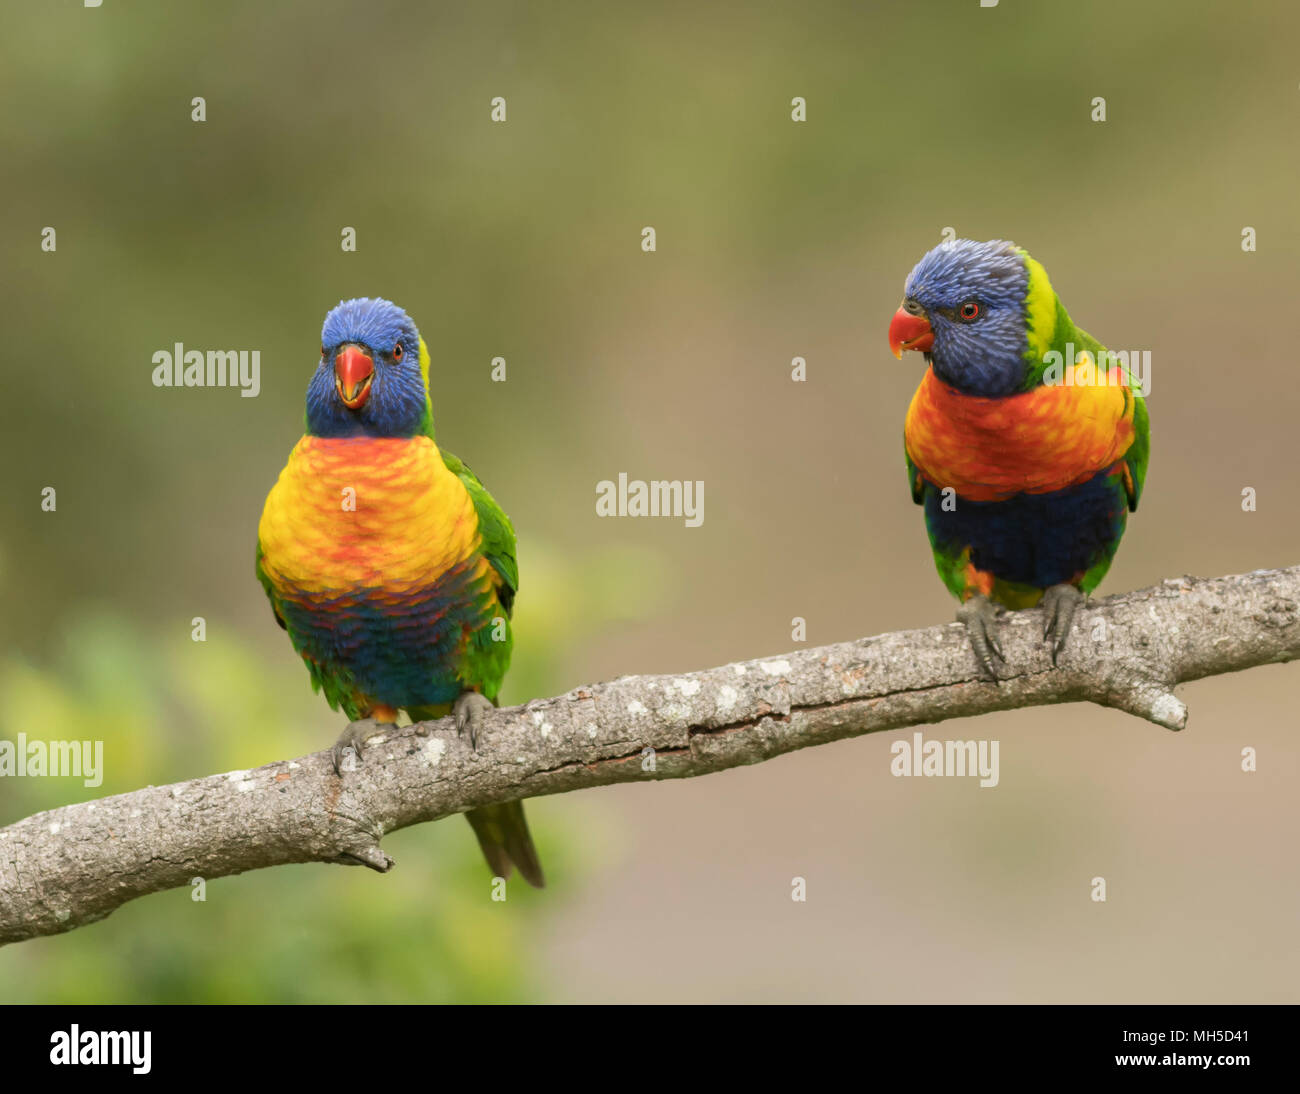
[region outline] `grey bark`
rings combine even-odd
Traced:
[[[1041,639],[1044,616],[1037,610],[1006,614],[999,627],[1007,664],[999,682],[982,681],[963,628],[955,623],[889,634],[675,675],[626,677],[489,714],[475,751],[456,735],[451,719],[402,728],[370,740],[363,761],[334,776],[329,752],[53,809],[0,829],[0,944],[66,931],[97,921],[136,896],[278,864],[313,861],[365,865],[384,873],[394,864],[379,845],[385,833],[487,804],[614,783],[699,776],[851,736],[1018,707],[1086,700],[1126,711],[1172,730],[1184,728],[1188,710],[1172,691],[1177,683],[1300,657],[1300,567],[1205,580],[1185,577],[1082,606],[1059,668],[1053,668]]]

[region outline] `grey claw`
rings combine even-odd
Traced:
[[[363,762],[363,744],[366,739],[381,731],[385,723],[381,723],[371,717],[349,723],[334,745],[332,751],[333,765],[336,775],[341,777],[343,754],[347,748],[352,748],[358,763]]]
[[[1085,598],[1074,585],[1060,584],[1050,587],[1044,593],[1041,604],[1045,614],[1043,637],[1045,641],[1051,640],[1050,648],[1052,664],[1057,665],[1059,656],[1064,650],[1078,608]]]
[[[985,595],[976,595],[963,603],[957,612],[957,620],[965,626],[974,654],[984,677],[995,681],[999,679],[993,661],[1005,664],[1005,656],[994,634],[997,620],[997,608]]]
[[[483,715],[488,711],[495,709],[495,705],[479,692],[465,691],[459,695],[453,707],[458,735],[468,735],[472,749],[476,747],[478,732],[482,722]]]

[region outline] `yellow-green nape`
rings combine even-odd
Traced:
[[[422,335],[419,340],[419,362],[423,380],[424,394],[424,411],[419,431],[423,434],[436,442],[436,435],[433,422],[433,412],[429,381],[430,363],[430,355]]]
[[[1052,344],[1056,333],[1057,309],[1056,295],[1044,267],[1023,249],[1019,248],[1019,252],[1023,258],[1028,278],[1025,302],[1025,316],[1027,340],[1026,359],[1039,363]]]
[[[429,388],[429,380],[430,356],[425,341],[421,335],[419,342],[419,362],[424,382],[426,394]]]

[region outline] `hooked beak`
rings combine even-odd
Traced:
[[[932,348],[934,337],[930,323],[924,315],[914,314],[901,307],[895,314],[889,327],[888,338],[891,350],[896,358],[901,359],[904,350],[912,350],[927,352]]]
[[[374,373],[373,360],[357,345],[345,345],[335,357],[335,384],[338,395],[343,404],[349,408],[355,410],[363,406],[368,397]]]

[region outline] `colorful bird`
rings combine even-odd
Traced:
[[[352,720],[333,749],[336,773],[346,746],[361,759],[363,742],[404,710],[417,722],[455,713],[457,729],[474,742],[485,712],[493,708],[512,655],[510,617],[518,583],[514,532],[509,519],[466,464],[436,445],[428,387],[429,353],[414,323],[402,309],[384,299],[342,301],[324,320],[319,364],[306,393],[306,430],[267,498],[259,526],[256,570],[278,621],[307,665],[314,688]],[[494,875],[508,878],[513,864],[530,883],[541,888],[545,880],[519,801],[471,810],[467,815]]]
[[[904,350],[922,351],[929,366],[907,412],[904,434],[908,478],[913,500],[924,507],[927,530],[939,575],[962,604],[956,616],[966,627],[981,670],[996,679],[994,661],[1006,662],[995,635],[998,609],[1042,606],[1054,664],[1064,648],[1078,604],[1103,579],[1141,494],[1149,455],[1149,420],[1144,400],[1127,367],[1071,321],[1039,263],[1010,242],[958,240],[941,244],[922,258],[907,278],[903,303],[889,326],[889,344],[898,359]]]

